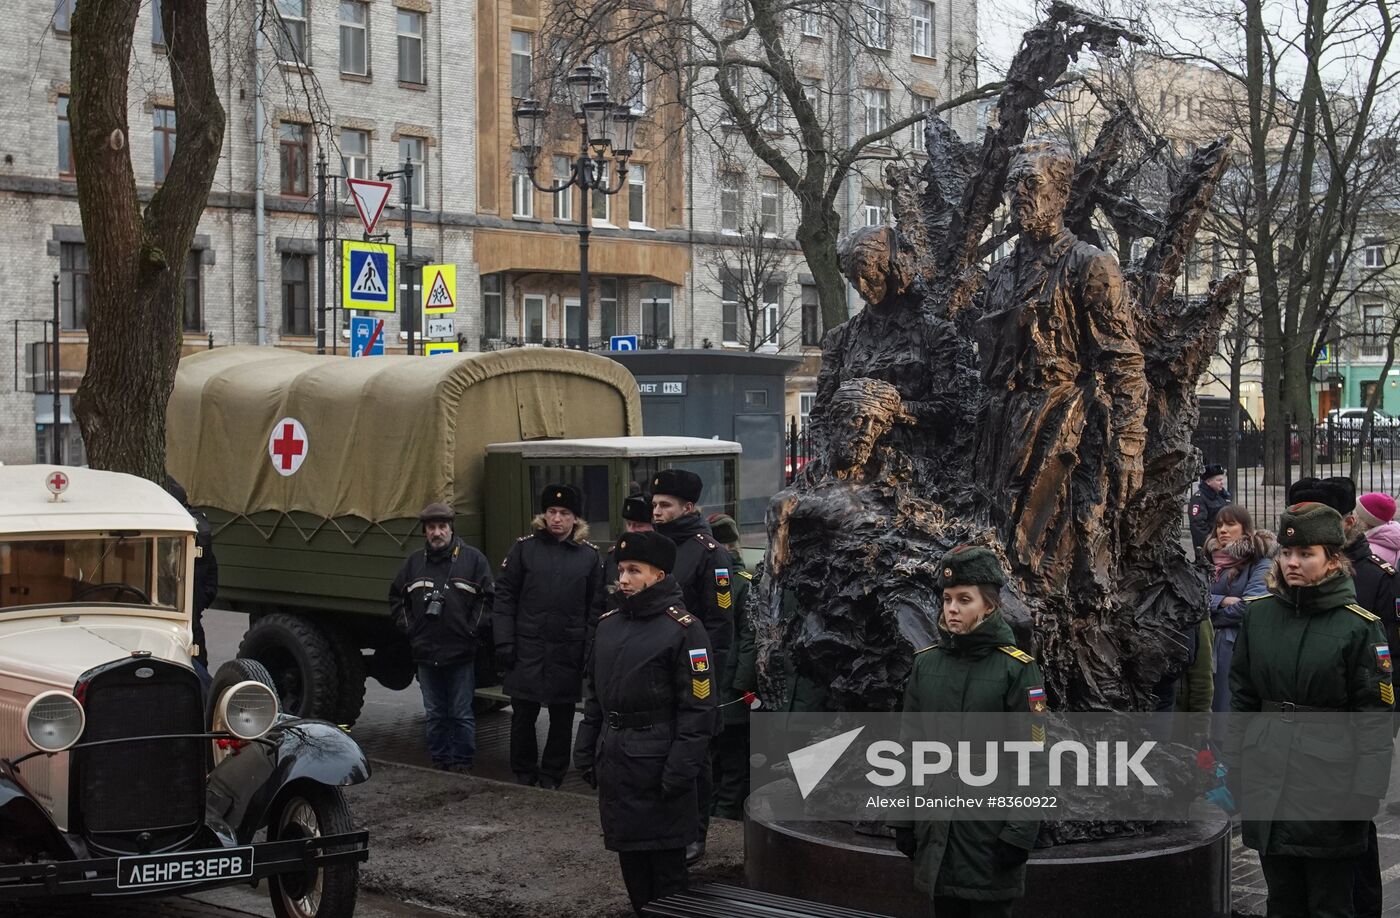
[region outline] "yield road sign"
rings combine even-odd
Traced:
[[[450,342],[425,342],[424,347],[424,354],[427,356],[455,353],[459,351],[459,347],[456,341]]]
[[[342,308],[372,311],[395,311],[395,246],[387,244],[357,242],[346,240],[342,242]]]
[[[609,349],[615,351],[634,351],[638,350],[638,336],[634,335],[617,335],[610,337]]]
[[[384,320],[371,317],[356,316],[351,318],[351,335],[352,357],[384,355],[384,336],[383,332]]]
[[[456,308],[456,264],[451,264],[424,265],[421,287],[423,291],[423,306],[425,313],[432,314],[453,312]]]
[[[305,460],[309,447],[309,441],[304,427],[296,418],[285,417],[275,424],[270,434],[268,444],[268,452],[275,470],[284,477],[293,476]]]
[[[392,183],[347,177],[346,182],[367,235],[372,235],[392,189]]]

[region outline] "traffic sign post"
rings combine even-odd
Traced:
[[[394,312],[395,307],[395,247],[390,244],[359,242],[344,240],[342,244],[342,308],[371,311]]]
[[[377,181],[355,178],[347,178],[346,182],[361,220],[365,228],[365,236],[373,234],[393,186],[391,182]]]
[[[384,320],[365,316],[356,316],[351,318],[351,357],[384,355]]]
[[[449,313],[456,311],[456,264],[437,264],[423,266],[421,277],[423,281],[421,286],[423,309],[427,315]]]
[[[424,344],[424,354],[428,356],[456,353],[460,350],[457,341],[445,342],[440,342],[426,341]]]
[[[638,336],[634,335],[616,335],[609,338],[609,348],[613,351],[634,351],[638,350]]]

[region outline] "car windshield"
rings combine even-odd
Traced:
[[[185,538],[180,536],[158,536],[136,533],[99,533],[79,535],[25,539],[14,538],[0,541],[0,610],[73,603],[153,606],[178,611],[184,611]]]

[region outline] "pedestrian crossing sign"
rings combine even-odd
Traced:
[[[437,264],[424,266],[422,275],[423,307],[425,313],[430,314],[453,313],[456,309],[456,264]]]
[[[395,310],[395,247],[391,244],[372,243],[343,240],[342,245],[342,308],[362,310],[391,312]]]

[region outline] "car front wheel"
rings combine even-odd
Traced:
[[[358,882],[358,863],[352,861],[325,865],[305,872],[282,874],[272,877],[269,886],[272,907],[277,918],[351,918],[355,910]],[[281,841],[335,835],[354,831],[348,808],[341,789],[317,784],[306,784],[295,788],[283,799],[268,827],[269,840]]]

